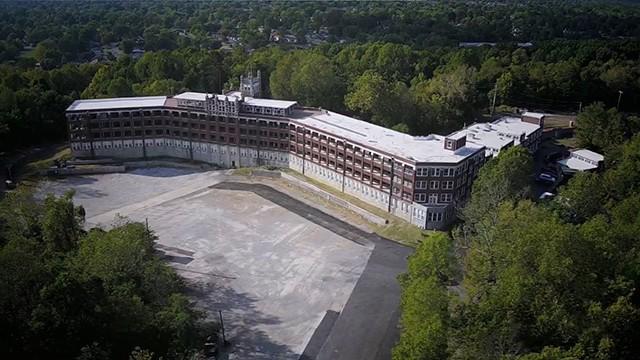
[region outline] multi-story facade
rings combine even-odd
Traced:
[[[415,137],[322,109],[303,107],[292,101],[255,98],[249,95],[259,94],[254,77],[248,77],[241,80],[241,90],[222,95],[188,92],[170,97],[161,96],[84,100],[75,101],[67,110],[71,150],[76,157],[94,157],[147,158],[165,156],[196,160],[228,167],[241,167],[267,165],[291,168],[387,211],[423,228],[436,229],[442,228],[455,219],[455,210],[469,195],[472,182],[485,159],[485,146],[468,142],[466,134],[456,133],[449,136],[432,135]]]

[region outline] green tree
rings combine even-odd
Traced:
[[[495,214],[494,210],[502,202],[521,199],[528,195],[533,169],[533,160],[527,149],[520,146],[515,146],[502,151],[498,156],[490,160],[482,166],[477,177],[473,183],[471,196],[462,213],[466,225],[473,227],[482,226],[488,220],[491,225],[495,220]]]
[[[580,146],[592,148],[601,151],[623,143],[624,127],[621,116],[614,107],[606,111],[603,103],[599,102],[585,107],[576,120],[577,127],[576,133]]]
[[[438,73],[433,78],[416,83],[411,89],[416,106],[421,115],[418,121],[418,128],[421,132],[434,131],[453,131],[472,119],[477,109],[477,97],[476,84],[477,72],[474,68],[462,65],[449,72]]]
[[[568,221],[580,223],[601,212],[603,206],[606,202],[606,190],[603,186],[602,180],[599,175],[592,173],[578,173],[570,180],[567,185],[560,188],[558,195],[553,201],[561,210],[562,216]]]
[[[81,207],[75,207],[72,201],[73,192],[69,192],[59,199],[51,195],[47,196],[45,200],[45,210],[42,221],[43,239],[52,250],[65,252],[75,248],[82,232],[81,226],[84,219],[84,209]]]
[[[402,292],[401,306],[402,312],[401,322],[402,333],[399,341],[393,351],[393,359],[446,359],[449,353],[447,347],[449,328],[449,295],[446,287],[452,280],[454,274],[451,241],[448,236],[442,233],[438,233],[430,236],[419,245],[415,252],[409,259],[407,273],[400,277]]]
[[[60,198],[49,196],[43,202],[36,202],[26,193],[20,191],[9,195],[0,202],[0,322],[0,346],[9,358],[40,358],[45,357],[89,359],[126,358],[138,345],[164,358],[186,358],[202,345],[204,337],[215,333],[216,329],[202,323],[202,314],[194,309],[183,293],[183,284],[175,271],[155,255],[153,247],[155,237],[142,224],[122,222],[109,231],[94,228],[87,233],[81,230],[83,212],[71,202],[72,193]]]
[[[56,66],[60,64],[62,55],[57,45],[54,41],[50,40],[46,40],[37,44],[33,51],[33,55],[40,63],[43,67],[47,68],[51,68]]]
[[[120,49],[126,54],[131,54],[134,48],[135,44],[135,43],[133,40],[129,39],[123,39],[120,43]]]
[[[112,80],[111,80],[107,89],[107,95],[111,97],[116,97],[131,96],[132,92],[130,85],[123,77],[118,77]]]
[[[371,122],[384,126],[391,127],[399,123],[407,123],[411,114],[411,105],[408,95],[408,90],[404,84],[400,82],[390,83],[380,75],[372,71],[368,71],[356,79],[352,89],[345,97],[345,104],[348,109],[359,113],[367,118],[371,118]]]
[[[284,99],[294,99],[307,106],[319,106],[330,109],[337,110],[342,109],[343,84],[336,74],[335,68],[328,58],[322,55],[310,52],[291,53],[279,61],[274,72],[270,75],[270,86],[273,97]]]

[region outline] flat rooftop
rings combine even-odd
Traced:
[[[246,96],[243,103],[247,105],[276,108],[285,109],[290,108],[298,103],[295,101],[278,100],[247,97]]]
[[[509,134],[513,136],[519,136],[524,133],[527,137],[540,128],[540,126],[532,123],[524,122],[521,118],[517,117],[506,116],[499,119],[491,123],[496,128],[499,133]],[[518,139],[516,139],[516,143],[520,143]]]
[[[115,98],[93,99],[89,99],[75,100],[67,109],[67,111],[86,111],[99,110],[143,108],[160,107],[164,106],[167,96],[147,96],[145,97],[125,97]]]
[[[444,149],[444,136],[433,134],[425,136],[413,136],[334,112],[318,109],[303,108],[295,111],[287,118],[303,125],[308,126],[346,140],[381,151],[393,156],[415,162],[450,163],[457,163],[481,150],[485,146],[475,143],[469,143],[465,146],[455,151]],[[225,95],[194,92],[186,92],[170,97],[161,96],[87,100],[76,100],[66,111],[100,110],[170,106],[176,106],[175,99],[182,99],[198,101],[203,101],[209,96],[216,96],[220,99],[231,98],[238,98],[239,92],[229,92]],[[279,100],[244,97],[244,104],[248,105],[278,108],[289,108],[298,104],[294,101]]]
[[[173,98],[200,101],[205,101],[207,97],[211,97],[215,96],[220,100],[226,100],[224,99],[232,100],[236,99],[238,100],[242,99],[241,93],[238,91],[232,91],[223,95],[219,94],[215,94],[195,92],[186,92],[173,96]],[[245,97],[243,103],[247,105],[256,106],[276,108],[284,109],[289,108],[297,104],[297,101],[292,101],[246,97]]]
[[[601,162],[599,161],[604,161],[604,156],[600,154],[587,149],[579,149],[571,151],[571,154],[577,156],[585,158],[594,161]]]
[[[574,157],[569,158],[563,159],[558,161],[558,165],[559,164],[573,170],[581,171],[585,171],[597,169],[598,167],[597,165],[591,164],[587,162]]]
[[[530,117],[538,119],[541,119],[545,117],[546,115],[542,113],[535,112],[531,112],[527,111],[523,113],[522,112],[522,116]]]
[[[469,144],[455,151],[444,149],[444,136],[433,134],[425,136],[413,136],[337,113],[324,110],[306,111],[306,116],[294,118],[295,122],[332,134],[337,137],[366,146],[416,162],[453,163],[459,162],[481,150],[483,146],[475,144]]]
[[[475,144],[481,146],[485,146],[491,149],[499,150],[513,142],[513,139],[499,134],[497,128],[490,123],[475,123],[455,133],[457,135],[466,135],[466,142]],[[451,138],[451,135],[447,136]]]

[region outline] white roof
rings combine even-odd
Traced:
[[[542,113],[532,112],[527,112],[529,111],[522,113],[522,116],[533,117],[531,118],[541,119],[546,115]]]
[[[205,101],[207,96],[212,96],[212,94],[196,92],[183,92],[183,93],[173,96],[173,98],[178,99],[190,100],[199,101]]]
[[[483,147],[475,144],[469,144],[455,151],[444,149],[444,136],[438,135],[430,135],[422,137],[416,137],[376,125],[344,115],[324,110],[320,110],[301,118],[296,118],[295,121],[333,135],[353,142],[416,162],[456,163],[474,154]]]
[[[579,150],[575,150],[571,151],[571,154],[583,157],[597,162],[604,161],[604,156],[598,153],[585,149],[577,149]]]
[[[297,101],[290,101],[270,99],[255,98],[249,97],[245,97],[244,104],[249,105],[265,107],[277,108],[284,109],[288,108],[297,104]]]
[[[466,142],[484,146],[490,149],[500,150],[514,141],[513,139],[502,135],[499,135],[497,127],[490,123],[477,123],[471,125],[466,128],[459,131],[455,134],[462,134],[466,135]]]
[[[580,149],[578,150],[571,151],[571,156],[565,159],[559,160],[558,163],[573,170],[582,171],[592,170],[598,168],[598,163],[604,160],[604,156],[602,155],[586,149]]]
[[[519,145],[519,139],[520,135],[524,133],[527,137],[533,133],[541,127],[538,125],[522,121],[520,117],[507,117],[503,117],[497,120],[492,123],[493,127],[500,133],[510,135],[515,138],[515,143]]]
[[[227,100],[241,99],[241,93],[238,91],[233,91],[225,94],[226,95],[195,92],[185,92],[174,96],[175,99],[182,99],[198,101],[204,101],[208,97],[216,96],[220,100],[229,99]],[[248,105],[266,107],[286,109],[297,104],[295,101],[291,101],[246,97],[244,99],[244,104]]]
[[[558,161],[559,164],[568,168],[579,171],[583,171],[592,170],[597,168],[597,166],[578,159],[573,157],[571,158],[563,159]]]
[[[67,108],[67,111],[82,111],[101,110],[137,108],[160,107],[164,105],[167,98],[166,96],[149,96],[145,97],[128,97],[114,98],[98,99],[76,100]]]
[[[456,140],[460,140],[462,138],[466,136],[466,132],[460,131],[452,133],[448,135],[447,134],[447,138]]]

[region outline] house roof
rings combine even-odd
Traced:
[[[604,160],[604,156],[600,154],[587,149],[577,149],[579,150],[575,150],[571,151],[571,154],[583,157],[588,159],[591,160],[599,162]]]

